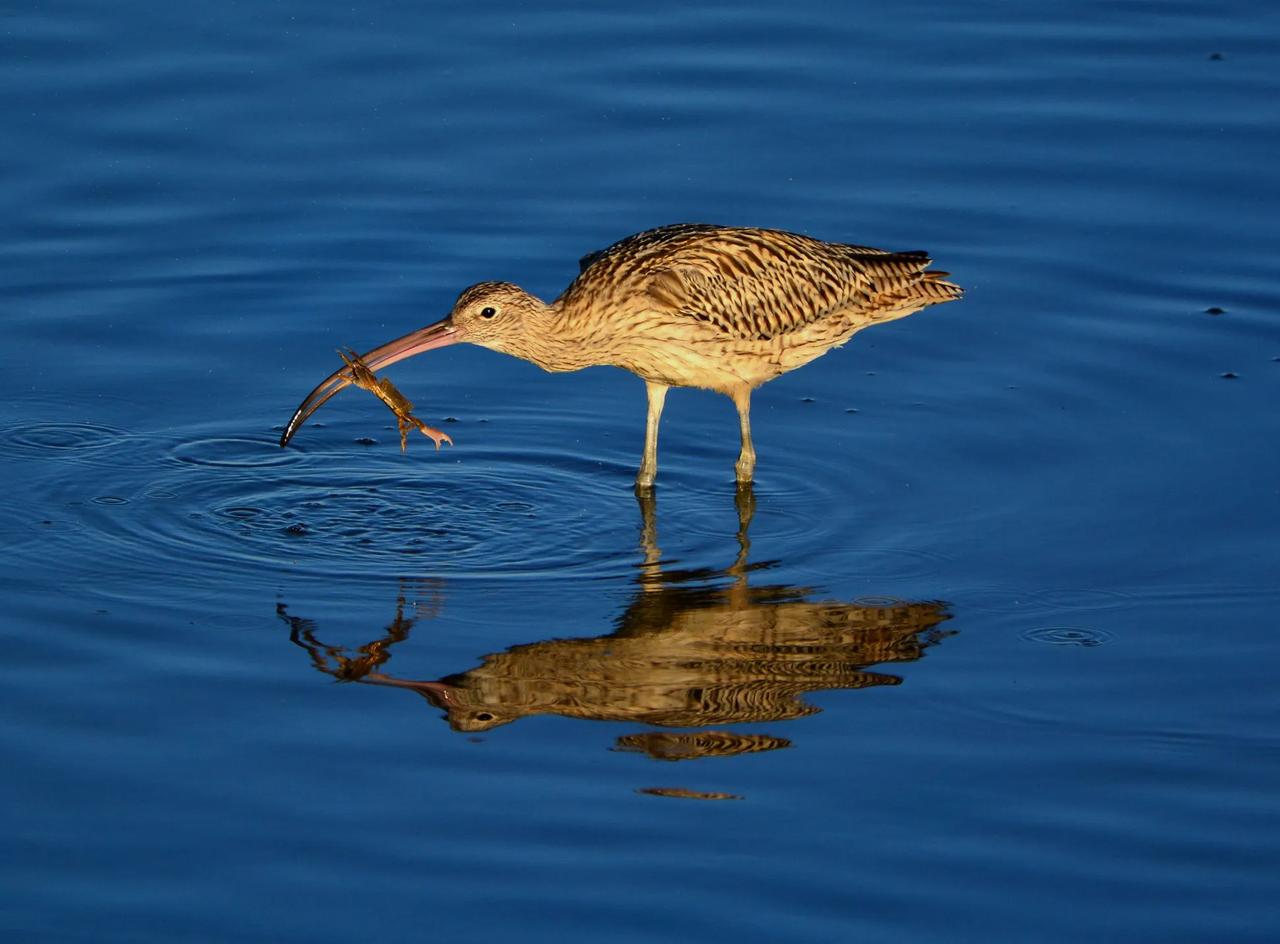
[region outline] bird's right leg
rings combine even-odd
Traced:
[[[749,418],[751,390],[749,387],[741,387],[730,393],[739,414],[741,437],[741,451],[735,467],[736,478],[739,488],[749,486],[753,479],[756,457],[755,451],[752,443]]]
[[[646,380],[646,388],[648,404],[644,451],[635,484],[637,492],[647,491],[652,488],[657,473],[657,440],[659,423],[668,389],[667,385]]]

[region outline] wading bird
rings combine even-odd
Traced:
[[[658,427],[668,389],[673,386],[709,388],[731,397],[739,413],[742,442],[735,473],[739,485],[752,482],[756,457],[750,434],[750,399],[753,389],[838,347],[863,328],[907,316],[927,306],[960,298],[963,289],[943,279],[949,273],[927,270],[931,260],[925,252],[895,252],[823,241],[783,231],[682,223],[636,234],[582,259],[580,275],[549,305],[509,282],[481,282],[462,291],[448,317],[368,352],[362,360],[372,372],[428,350],[463,341],[519,357],[555,373],[600,365],[622,366],[646,382],[648,405],[644,450],[636,481],[637,491],[649,490],[656,477]],[[354,380],[346,366],[318,385],[298,407],[281,437],[282,447],[323,403]]]

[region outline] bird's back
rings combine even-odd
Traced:
[[[622,352],[618,363],[649,378],[722,390],[739,382],[754,386],[842,344],[861,327],[895,319],[964,294],[958,286],[944,280],[945,273],[927,271],[931,261],[925,252],[889,252],[869,247],[826,242],[786,231],[697,224],[677,224],[635,234],[581,260],[581,272],[556,303],[574,333],[612,331]],[[651,351],[655,364],[644,364]]]
[[[637,233],[581,259],[581,273],[560,297],[564,306],[639,297],[679,313],[705,320],[732,336],[765,339],[802,328],[840,308],[858,313],[874,322],[905,306],[921,307],[960,298],[964,290],[943,280],[947,273],[926,271],[932,262],[925,252],[890,252],[870,247],[828,242],[785,231],[700,224],[677,224]]]

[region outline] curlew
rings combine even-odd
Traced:
[[[844,344],[859,330],[961,297],[963,289],[943,279],[948,273],[928,270],[931,260],[925,252],[897,252],[824,241],[785,231],[682,223],[638,233],[582,258],[580,275],[550,304],[505,281],[481,282],[462,291],[447,318],[369,351],[362,359],[372,372],[417,354],[463,341],[519,357],[555,373],[602,365],[622,367],[645,380],[648,404],[644,448],[635,484],[638,492],[650,489],[656,477],[658,427],[670,386],[707,388],[730,396],[739,415],[741,446],[735,469],[740,486],[752,482],[756,459],[750,431],[750,398],[755,388]],[[350,368],[342,368],[318,385],[298,407],[280,438],[282,447],[320,406],[354,380]]]

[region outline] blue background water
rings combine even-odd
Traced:
[[[1280,601],[1280,359],[1275,253],[1280,230],[1280,9],[1258,2],[775,4],[190,4],[7,3],[0,11],[0,443],[4,688],[0,929],[12,941],[286,941],[514,934],[526,940],[1273,940],[1280,933],[1276,606]],[[713,394],[675,391],[664,419],[656,556],[631,490],[645,407],[639,381],[608,368],[560,377],[480,349],[452,348],[392,370],[396,383],[458,442],[438,455],[421,439],[402,457],[382,408],[364,394],[339,397],[283,452],[277,428],[347,344],[364,350],[440,316],[470,281],[502,277],[554,298],[584,253],[648,226],[686,220],[765,225],[888,248],[925,248],[970,291],[966,299],[860,335],[850,346],[762,389],[753,414],[761,465],[745,572],[731,480],[736,438],[731,405]],[[282,614],[349,658],[385,635],[398,610],[416,620],[379,670],[402,680],[455,676],[512,647],[665,626],[645,595],[697,624],[748,581],[756,618],[804,601],[943,601],[950,616],[919,658],[870,667],[901,682],[807,694],[820,713],[731,729],[788,739],[791,748],[669,763],[614,747],[644,723],[535,714],[475,737],[454,732],[422,698],[319,674]],[[637,793],[652,786],[734,794],[739,802],[701,802]]]

